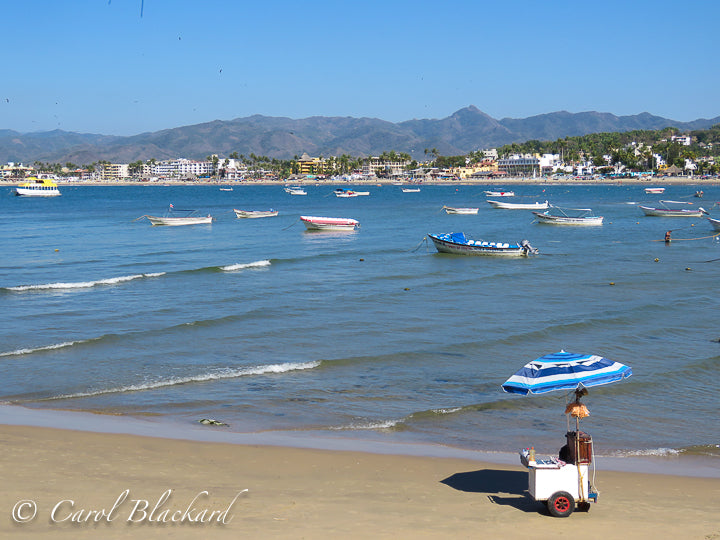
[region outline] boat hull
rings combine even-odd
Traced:
[[[487,196],[498,197],[512,197],[516,194],[512,191],[484,191],[484,192]]]
[[[479,209],[477,208],[462,208],[448,207],[444,207],[447,214],[477,214]]]
[[[602,216],[582,217],[554,216],[539,212],[533,212],[539,223],[558,225],[585,226],[602,226],[604,218]]]
[[[246,211],[235,209],[234,210],[237,218],[257,218],[274,217],[278,215],[279,211]]]
[[[487,200],[487,203],[490,204],[493,208],[504,209],[547,209],[549,205],[548,201],[543,202],[527,203],[510,203],[499,201]]]
[[[42,189],[31,187],[17,187],[15,193],[17,196],[30,197],[52,197],[61,196],[60,192],[57,188],[51,189],[44,188]]]
[[[715,231],[720,231],[720,220],[711,218],[707,218],[710,223]]]
[[[462,233],[447,233],[438,235],[432,234],[428,234],[438,252],[443,253],[462,255],[481,255],[511,257],[520,257],[528,255],[528,250],[523,246],[519,244],[514,244],[494,242],[483,242],[466,239]]]
[[[359,222],[356,220],[348,218],[336,218],[312,216],[301,216],[300,218],[308,231],[351,231],[359,227]]]
[[[208,224],[212,223],[212,216],[198,217],[168,217],[146,216],[153,226],[181,226],[185,225]]]
[[[666,209],[641,206],[640,208],[646,216],[663,217],[702,217],[704,212],[700,210]]]

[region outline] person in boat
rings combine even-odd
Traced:
[[[671,242],[671,230],[668,230],[665,234],[665,243],[668,244]]]

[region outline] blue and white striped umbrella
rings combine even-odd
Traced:
[[[526,364],[503,384],[502,388],[505,392],[523,394],[539,394],[559,390],[575,390],[582,386],[589,387],[612,383],[632,375],[632,370],[629,366],[595,355],[583,355],[562,351],[543,356]]]

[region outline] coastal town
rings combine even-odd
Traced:
[[[211,155],[202,160],[183,158],[115,163],[103,160],[84,166],[38,162],[27,164],[10,162],[0,167],[0,178],[7,183],[20,182],[29,177],[51,180],[62,183],[74,182],[116,184],[143,182],[198,182],[202,183],[347,182],[358,183],[373,182],[443,183],[450,182],[483,183],[540,181],[593,181],[597,182],[650,181],[656,178],[671,178],[677,181],[713,180],[719,177],[720,165],[713,154],[713,145],[689,134],[674,134],[662,140],[662,151],[656,145],[634,140],[617,149],[595,154],[586,150],[551,153],[526,151],[536,141],[477,151],[464,156],[442,157],[436,149],[425,149],[425,159],[418,161],[407,153],[392,151],[377,156],[354,158],[350,156],[313,157],[305,153],[287,161],[253,154],[246,156],[233,152],[227,157]]]

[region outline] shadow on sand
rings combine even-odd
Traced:
[[[491,501],[496,504],[510,506],[525,512],[543,512],[545,505],[532,499],[527,492],[528,484],[528,473],[523,471],[515,471],[485,469],[476,471],[456,473],[440,482],[459,491],[486,494]]]

